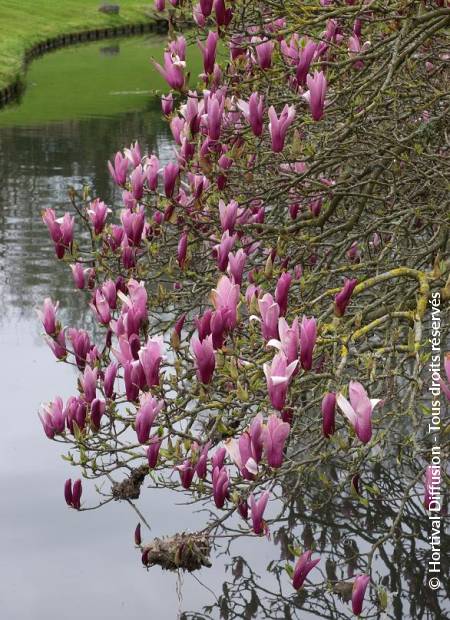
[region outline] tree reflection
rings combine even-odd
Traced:
[[[49,295],[60,301],[65,313],[64,320],[69,324],[82,324],[89,328],[90,314],[86,312],[87,305],[83,295],[74,295],[74,287],[66,266],[55,262],[53,249],[48,242],[48,233],[41,219],[41,211],[48,206],[57,209],[68,206],[68,190],[71,185],[80,191],[85,185],[91,187],[94,194],[101,196],[109,204],[120,202],[120,194],[111,182],[105,162],[129,136],[139,138],[142,144],[164,156],[168,141],[168,129],[161,119],[159,102],[151,99],[146,112],[127,114],[113,118],[95,118],[46,126],[2,128],[0,132],[0,170],[2,181],[0,192],[0,287],[8,306],[23,316],[29,316],[34,307],[41,304],[43,298]],[[82,241],[84,232],[80,230],[76,233]]]
[[[366,472],[359,484],[360,496],[349,483],[346,494],[342,492],[342,481],[338,472],[332,469],[327,471],[331,485],[324,489],[323,478],[319,474],[298,486],[293,478],[284,480],[280,495],[289,498],[280,509],[280,513],[271,525],[272,542],[279,550],[278,559],[256,568],[252,560],[234,554],[226,567],[231,576],[224,583],[216,604],[204,608],[203,613],[185,612],[184,620],[218,617],[228,620],[236,619],[265,619],[354,618],[349,601],[354,576],[363,570],[368,562],[372,563],[372,584],[365,604],[364,617],[396,620],[413,619],[445,619],[448,612],[449,582],[444,580],[449,571],[448,547],[442,547],[441,564],[442,587],[434,592],[427,584],[426,573],[430,552],[428,519],[424,511],[414,470],[400,477],[394,462],[390,464],[381,463],[371,472]],[[303,588],[296,593],[293,589],[285,567],[295,560],[295,549],[300,543],[305,548],[312,549],[323,559]],[[259,576],[267,569],[272,577],[269,587]],[[239,535],[228,532],[233,537],[228,549],[233,553]],[[397,519],[401,509],[402,519]]]

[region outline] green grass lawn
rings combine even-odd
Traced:
[[[120,15],[108,15],[98,11],[102,0],[0,0],[0,90],[16,80],[22,75],[24,54],[30,48],[48,38],[90,29],[141,23],[150,21],[148,15],[153,9],[153,0],[119,0],[112,2],[120,5]]]

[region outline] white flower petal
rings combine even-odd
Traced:
[[[275,386],[287,383],[288,382],[288,378],[284,376],[271,376],[271,381],[274,386]]]
[[[343,414],[348,420],[353,427],[355,427],[357,419],[356,413],[351,405],[347,399],[339,392],[336,397],[336,401]]]

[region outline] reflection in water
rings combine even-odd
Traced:
[[[73,285],[66,266],[56,263],[53,248],[41,219],[41,212],[46,207],[52,207],[60,214],[68,208],[67,190],[70,185],[80,190],[85,185],[93,186],[95,195],[101,196],[108,204],[120,205],[120,196],[113,188],[105,162],[118,148],[134,139],[138,138],[144,147],[159,153],[162,159],[166,159],[171,148],[166,127],[161,118],[158,101],[153,100],[144,113],[126,115],[114,118],[97,118],[70,123],[33,127],[4,128],[0,130],[0,167],[2,182],[0,193],[0,285],[7,306],[13,306],[22,314],[28,314],[31,308],[41,303],[44,297],[50,295],[60,300],[63,307],[73,311],[70,316],[75,316],[82,308],[80,296],[73,293]]]
[[[323,481],[316,477],[299,485],[299,480],[284,480],[285,489],[280,496],[294,498],[283,507],[277,520],[277,529],[273,528],[271,534],[278,551],[277,561],[260,565],[244,553],[234,556],[232,547],[227,580],[216,605],[205,607],[205,615],[185,613],[185,620],[220,616],[225,619],[284,619],[325,618],[331,620],[353,618],[349,602],[353,578],[362,571],[357,559],[362,555],[369,559],[373,548],[372,583],[364,608],[364,618],[391,619],[443,620],[449,617],[450,584],[444,579],[450,572],[448,545],[443,545],[441,574],[444,578],[440,590],[433,591],[427,584],[427,566],[430,559],[429,528],[422,504],[421,494],[410,497],[404,506],[401,521],[396,522],[405,488],[413,481],[402,467],[402,475],[393,462],[389,467],[381,463],[358,484],[361,494],[360,498],[348,488],[343,492],[338,474],[331,469],[327,473],[332,484],[327,491],[323,491]],[[286,563],[293,565],[295,558],[293,551],[300,544],[303,548],[315,550],[314,557],[322,557],[316,570],[309,575],[306,586],[298,592],[293,591],[285,570]],[[259,577],[266,569],[273,575],[269,585]],[[291,491],[297,488],[301,491],[297,495]]]
[[[32,311],[47,295],[61,301],[64,323],[80,326],[92,317],[83,316],[86,306],[79,293],[75,293],[66,265],[57,262],[40,214],[44,207],[53,207],[59,214],[67,208],[67,187],[93,186],[95,194],[119,209],[120,199],[109,178],[105,161],[119,148],[137,138],[145,149],[156,151],[164,162],[172,149],[167,127],[161,118],[159,100],[141,97],[146,109],[110,117],[104,115],[56,124],[20,125],[0,128],[0,290],[3,302],[0,317],[1,368],[4,421],[0,476],[4,497],[8,498],[0,515],[0,529],[7,534],[0,572],[1,615],[9,620],[45,620],[101,617],[136,620],[146,613],[163,620],[176,617],[178,608],[197,611],[184,613],[184,618],[299,618],[309,620],[317,617],[335,619],[350,617],[349,605],[330,592],[358,572],[352,555],[369,550],[395,516],[395,506],[384,498],[401,495],[395,471],[380,469],[374,481],[382,491],[380,497],[371,499],[369,511],[354,498],[338,495],[325,502],[302,487],[294,503],[284,507],[278,530],[273,529],[271,542],[248,536],[231,544],[227,561],[232,563],[226,576],[222,558],[216,559],[212,569],[204,569],[196,576],[216,593],[215,597],[192,577],[186,574],[180,603],[175,594],[176,576],[154,569],[148,574],[139,565],[139,554],[132,546],[132,534],[138,518],[127,506],[109,505],[102,510],[82,515],[67,510],[62,497],[63,480],[73,474],[68,464],[59,460],[60,446],[51,446],[44,437],[35,413],[40,401],[58,393],[65,399],[74,388],[71,368],[56,364],[38,335],[39,327]],[[374,577],[390,592],[385,619],[444,618],[443,589],[437,594],[424,586],[426,536],[427,528],[419,499],[408,508],[404,529],[408,534],[382,546],[374,564]],[[152,536],[174,533],[182,527],[196,529],[202,520],[190,507],[173,507],[173,495],[143,494],[141,510],[151,518]],[[323,558],[316,577],[298,594],[294,593],[283,565],[293,562],[292,548],[300,541],[308,548],[314,545]],[[117,63],[123,51],[116,45],[103,45],[95,57]],[[366,617],[381,618],[375,611],[376,592],[372,586]],[[317,595],[314,583],[329,579],[329,593]],[[114,92],[127,92],[127,79],[114,84]],[[132,86],[144,92],[148,85],[146,77]],[[335,573],[344,558],[347,571]],[[320,487],[310,480],[307,489]]]
[[[106,46],[100,48],[100,54],[107,55],[115,55],[120,53],[120,45],[118,44],[115,44]]]

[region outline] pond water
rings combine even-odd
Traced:
[[[252,560],[261,578],[240,582],[247,569],[234,560],[233,573],[225,572],[226,561],[220,557],[210,569],[205,569],[196,576],[186,575],[181,590],[182,602],[177,595],[177,576],[153,568],[148,574],[140,565],[139,553],[133,548],[133,532],[139,518],[127,504],[110,504],[101,510],[78,514],[67,509],[62,494],[64,480],[75,473],[59,456],[61,448],[46,440],[36,413],[40,403],[60,394],[64,399],[73,392],[73,376],[69,367],[56,363],[42,339],[35,309],[47,295],[60,301],[65,324],[82,326],[82,306],[65,266],[57,263],[40,215],[44,207],[66,208],[68,186],[93,185],[95,193],[111,205],[116,195],[105,164],[114,152],[137,138],[145,150],[154,151],[165,161],[173,154],[169,131],[162,118],[156,90],[164,90],[164,83],[152,68],[148,58],[161,56],[163,42],[153,36],[89,44],[55,52],[33,63],[27,75],[27,88],[21,101],[0,112],[0,292],[3,306],[0,316],[0,373],[2,389],[2,448],[0,455],[2,558],[0,570],[0,610],[4,620],[38,620],[100,618],[136,620],[146,616],[164,620],[177,617],[179,610],[194,611],[190,618],[219,618],[218,609],[202,614],[203,605],[213,605],[220,593],[233,600],[227,612],[222,602],[221,618],[349,618],[347,604],[311,614],[300,609],[303,600],[295,598],[285,573],[280,579],[287,585],[283,594],[276,595],[269,616],[258,601],[279,587],[277,579],[266,574],[265,567],[272,560],[290,556],[282,531],[270,542],[248,537],[236,550]],[[173,506],[184,499],[157,492],[145,494],[140,507],[152,524],[152,537],[196,527],[203,519],[189,506]],[[432,597],[419,616],[407,605],[411,590],[419,594],[424,575],[419,571],[423,558],[408,559],[406,587],[392,564],[387,572],[391,590],[397,589],[397,598],[389,602],[387,618],[445,618],[442,600]],[[339,540],[339,519],[358,518],[345,504],[316,523],[323,533],[330,525]],[[235,583],[224,590],[224,578]],[[309,529],[302,530],[305,544]],[[194,57],[193,75],[199,59]],[[352,575],[350,562],[347,577]]]
[[[133,547],[133,533],[139,517],[125,504],[108,505],[101,510],[79,514],[67,509],[62,494],[64,480],[75,473],[60,457],[61,449],[45,438],[37,414],[39,404],[59,394],[66,399],[74,390],[71,368],[56,364],[43,339],[35,310],[47,295],[60,301],[64,323],[82,326],[84,305],[74,289],[65,265],[58,264],[40,215],[44,208],[67,209],[67,188],[89,185],[110,205],[117,196],[105,164],[114,152],[137,138],[145,150],[155,151],[163,162],[172,156],[170,133],[161,115],[158,91],[165,87],[148,59],[162,56],[163,42],[153,35],[77,46],[54,52],[32,63],[27,74],[27,87],[20,102],[0,111],[0,292],[2,303],[0,322],[2,409],[4,419],[0,474],[3,501],[0,520],[3,541],[0,574],[0,617],[10,620],[42,620],[104,617],[132,620],[151,614],[155,619],[175,618],[180,608],[195,609],[214,602],[215,597],[191,576],[184,577],[181,608],[176,592],[177,576],[155,569],[148,573],[141,567],[139,554]],[[174,533],[181,528],[197,528],[198,520],[190,507],[176,506],[183,498],[163,497],[159,491],[140,506],[152,524],[152,536]],[[222,565],[207,572],[208,587],[220,591],[224,575]],[[85,484],[86,498],[89,502],[89,488]]]

